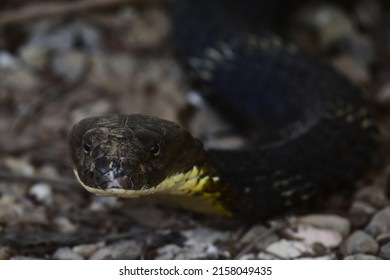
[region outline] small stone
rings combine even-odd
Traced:
[[[18,65],[18,66],[8,70],[3,76],[2,83],[7,84],[11,88],[16,91],[25,92],[34,92],[42,88],[43,85],[37,75],[30,71],[25,67]]]
[[[16,59],[11,53],[4,51],[0,51],[0,69],[5,69],[14,68],[16,65]]]
[[[77,254],[81,256],[86,259],[90,257],[96,251],[104,246],[104,242],[98,242],[100,243],[90,244],[84,244],[73,247],[73,251]]]
[[[172,260],[184,249],[175,244],[169,244],[157,249],[157,256],[154,258],[157,260]]]
[[[78,254],[70,249],[71,248],[65,247],[67,248],[61,248],[57,249],[53,255],[53,259],[62,260],[80,260],[84,259]]]
[[[390,259],[390,243],[388,243],[384,245],[380,248],[379,252],[379,256],[385,259]]]
[[[338,70],[349,78],[349,79],[358,84],[365,84],[371,81],[370,73],[368,71],[368,69],[365,64],[358,60],[355,56],[347,55],[342,55],[334,59],[333,64]]]
[[[290,241],[283,239],[281,240],[273,243],[268,246],[265,251],[282,259],[293,259],[302,256],[302,255],[313,254],[313,251],[310,246],[305,244],[302,242],[294,241]]]
[[[11,251],[9,247],[0,247],[0,260],[6,260],[10,259],[11,255]]]
[[[388,207],[376,213],[369,223],[365,229],[365,231],[375,237],[382,233],[384,233],[390,231],[390,207]]]
[[[348,237],[342,245],[341,248],[341,252],[345,255],[349,255],[361,253],[376,254],[378,250],[379,246],[377,242],[369,235],[363,231],[355,231],[353,234]]]
[[[257,259],[262,260],[276,260],[281,259],[271,254],[269,254],[265,252],[260,252],[256,257]]]
[[[211,244],[215,243],[217,241],[225,241],[229,238],[229,234],[228,232],[220,231],[208,228],[200,227],[196,227],[196,228],[189,230],[184,231],[183,234],[187,239],[185,243],[186,246],[190,246],[203,247],[205,248]]]
[[[308,245],[322,244],[325,248],[334,248],[338,246],[343,241],[342,237],[340,233],[336,231],[327,229],[319,229],[309,225],[299,224],[293,229],[289,228],[285,231],[290,237],[303,242]]]
[[[351,226],[349,220],[340,216],[332,215],[312,214],[314,215],[309,215],[298,218],[298,222],[311,225],[316,227],[318,228],[329,229],[334,230],[341,234],[342,237],[346,237],[350,234]]]
[[[2,159],[2,163],[10,170],[14,173],[16,174],[20,174],[26,176],[31,176],[35,175],[35,170],[34,168],[28,160],[23,158],[6,157]]]
[[[356,193],[356,199],[361,200],[365,202],[370,204],[378,209],[383,208],[389,205],[389,200],[386,195],[383,187],[379,185],[372,185],[374,186],[370,186],[362,188]]]
[[[220,242],[227,241],[230,236],[228,232],[221,231],[208,228],[200,227],[196,227],[196,228],[184,231],[182,233],[187,239],[184,243],[184,248],[176,255],[175,259],[206,259],[216,258],[220,253],[214,243],[218,241]]]
[[[386,233],[382,233],[377,236],[376,239],[379,244],[379,245],[383,245],[389,243],[390,243],[390,232],[384,232]]]
[[[255,225],[245,233],[238,243],[237,245],[240,249],[241,248],[247,244],[252,242],[255,240],[257,241],[253,248],[255,248],[259,250],[263,250],[265,248],[270,244],[278,240],[279,239],[277,235],[272,232],[270,232],[270,229],[264,226],[260,225]],[[263,237],[261,238],[258,237]]]
[[[353,202],[349,211],[349,217],[348,217],[352,227],[355,228],[364,228],[367,224],[371,218],[374,213],[376,213],[377,209],[371,205],[363,201],[355,200]]]
[[[353,32],[353,23],[346,13],[336,6],[322,3],[316,3],[312,4],[306,5],[295,13],[292,26],[296,26],[297,30],[291,30],[291,36],[295,37],[299,35],[301,39],[306,37],[305,41],[314,41],[313,38],[315,38],[317,42],[311,42],[316,44],[315,48],[326,49],[336,41],[345,36]]]
[[[111,208],[118,207],[120,204],[117,197],[101,197],[97,196],[92,199],[91,203],[88,208],[89,208],[89,210],[98,212],[107,210],[107,208]]]
[[[59,177],[58,170],[52,165],[46,164],[39,168],[38,172],[40,176],[42,176],[50,178],[57,178]]]
[[[252,253],[248,254],[245,254],[243,255],[238,259],[243,260],[253,260],[255,259],[255,255]]]
[[[360,215],[364,214],[366,215],[370,215],[374,214],[377,210],[376,208],[367,203],[363,201],[362,201],[357,200],[353,202],[351,207],[350,210],[351,213],[355,213]]]
[[[52,189],[50,185],[45,183],[37,183],[33,185],[32,185],[28,192],[30,196],[31,195],[37,201],[46,205],[50,205],[53,201],[53,196]]]
[[[350,255],[345,257],[344,260],[379,260],[382,259],[376,256],[365,254],[356,254],[354,255]]]
[[[139,259],[141,252],[141,245],[132,240],[124,240],[109,245],[98,250],[93,254],[91,255],[90,259],[95,260],[119,259]]]
[[[54,218],[53,222],[58,228],[60,232],[74,232],[77,230],[77,226],[68,219],[70,218],[63,216],[59,216],[55,218]]]
[[[305,257],[299,258],[299,260],[333,260],[337,259],[335,254],[333,253],[329,254],[323,255],[316,257],[309,257],[311,258]]]
[[[39,71],[41,71],[45,70],[48,64],[49,60],[49,49],[45,48],[44,46],[26,45],[21,48],[19,52],[20,57],[22,58],[25,63]]]
[[[378,91],[375,97],[376,97],[376,99],[381,105],[385,105],[389,106],[390,104],[390,82],[388,82],[381,86],[381,87]]]
[[[70,83],[78,80],[85,70],[87,66],[87,58],[84,52],[76,51],[70,51],[68,52],[58,53],[54,58],[52,64],[52,69],[54,73],[60,77],[65,81]]]

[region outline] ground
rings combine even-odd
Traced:
[[[132,0],[73,2],[51,1],[49,2],[16,0],[0,3],[0,259],[291,259],[310,258],[333,259],[390,259],[390,204],[385,192],[389,184],[390,88],[390,34],[389,10],[384,1],[341,1],[337,4],[306,5],[291,14],[292,20],[286,24],[287,35],[297,44],[326,59],[347,76],[368,96],[378,112],[381,132],[376,162],[356,183],[356,191],[352,198],[337,194],[328,201],[326,209],[284,216],[250,225],[236,221],[199,215],[157,205],[148,199],[136,200],[95,197],[85,191],[75,180],[68,158],[67,136],[73,124],[85,117],[113,113],[145,113],[180,122],[188,127],[209,145],[228,146],[239,144],[241,139],[234,137],[223,139],[207,135],[216,135],[227,127],[195,93],[175,58],[170,41],[169,1],[138,1]]]

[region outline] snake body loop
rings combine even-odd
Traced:
[[[262,146],[253,145],[237,150],[208,150],[184,128],[174,123],[153,117],[138,115],[112,115],[86,119],[75,125],[70,136],[70,153],[76,176],[87,190],[99,195],[111,195],[123,197],[136,197],[151,194],[166,198],[172,203],[198,211],[217,213],[229,216],[259,217],[265,218],[312,199],[354,179],[369,162],[376,142],[377,129],[374,113],[357,88],[325,62],[306,53],[282,38],[272,28],[273,21],[272,13],[283,1],[266,4],[262,1],[211,0],[180,0],[175,3],[173,14],[175,46],[178,56],[194,78],[196,83],[223,114],[237,123],[243,128],[257,131],[265,127],[269,129],[272,142]]]

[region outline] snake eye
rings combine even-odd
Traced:
[[[151,148],[150,147],[149,153],[150,151],[151,156],[156,157],[158,157],[160,153],[160,148],[158,144],[156,145]]]
[[[83,146],[83,150],[87,153],[89,153],[91,150],[91,145],[89,143],[85,142],[84,142]]]

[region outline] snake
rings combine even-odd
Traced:
[[[266,219],[307,203],[320,200],[328,193],[338,192],[344,187],[349,187],[370,163],[377,143],[378,131],[375,111],[360,89],[321,58],[302,49],[284,37],[277,23],[280,17],[275,16],[287,1],[217,0],[177,0],[173,5],[172,13],[173,39],[175,54],[196,88],[203,92],[205,97],[222,115],[237,125],[239,131],[250,139],[247,145],[234,149],[208,148],[186,128],[180,124],[153,116],[137,114],[114,114],[85,118],[73,126],[69,138],[70,159],[76,177],[83,187],[90,192],[99,196],[113,196],[125,198],[152,196],[168,204],[203,213],[234,217]]]

